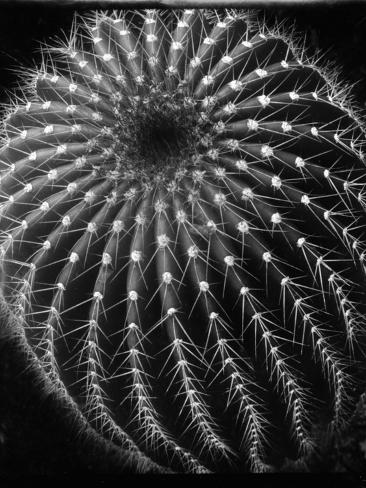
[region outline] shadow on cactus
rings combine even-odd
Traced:
[[[355,402],[365,320],[365,194],[364,130],[348,99],[348,90],[304,53],[304,49],[279,26],[269,28],[247,13],[192,10],[162,12],[150,10],[137,12],[96,13],[84,18],[76,17],[70,38],[54,47],[42,47],[43,66],[26,74],[22,93],[15,95],[4,116],[1,153],[1,231],[2,291],[13,326],[25,334],[31,361],[41,369],[45,382],[80,408],[84,418],[99,434],[144,460],[149,458],[176,471],[265,471],[287,456],[305,459],[316,445],[316,425],[326,425],[331,432],[342,428]]]

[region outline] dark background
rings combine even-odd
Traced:
[[[24,373],[25,363],[9,341],[0,338],[0,480],[19,476],[36,475],[69,475],[118,474],[125,472],[116,458],[91,445],[86,444],[78,437],[75,429],[55,407],[52,397],[40,398],[31,373]],[[340,78],[354,85],[353,94],[359,107],[366,113],[366,3],[349,3],[343,4],[330,3],[311,6],[261,9],[260,15],[264,15],[269,21],[288,19],[289,24],[295,23],[298,31],[306,36],[310,52],[319,49],[327,54],[324,59],[334,61],[338,67]],[[37,52],[39,41],[49,41],[63,30],[67,32],[72,21],[75,10],[81,13],[89,8],[52,7],[45,2],[39,5],[0,3],[0,103],[8,100],[8,90],[16,86],[17,74],[13,71],[25,66],[34,66],[32,60],[40,62],[40,56]],[[318,456],[310,467],[311,472],[348,472],[360,481],[360,475],[366,475],[366,441],[363,453],[362,443],[366,436],[366,414],[362,413],[356,422],[352,424],[350,430]],[[294,466],[285,466],[283,470],[297,470]],[[351,486],[350,481],[345,481],[346,486]],[[93,3],[97,9],[100,4]]]

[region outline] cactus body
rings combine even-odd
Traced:
[[[77,21],[69,42],[43,50],[43,68],[31,74],[26,95],[5,115],[1,153],[1,256],[4,297],[25,331],[27,339],[49,381],[61,387],[78,403],[86,419],[100,434],[139,454],[140,450],[161,463],[188,472],[232,469],[266,471],[273,449],[305,456],[314,446],[313,425],[321,420],[335,428],[341,427],[352,403],[353,359],[357,354],[358,338],[364,327],[364,262],[366,247],[361,226],[365,224],[365,165],[362,150],[364,132],[340,85],[289,39],[279,26],[271,30],[243,12],[209,13],[198,10],[163,12],[149,10],[144,13],[98,14]]]

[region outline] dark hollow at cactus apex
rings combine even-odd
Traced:
[[[23,85],[4,112],[0,155],[1,173],[1,235],[2,292],[10,313],[23,330],[32,352],[30,359],[61,395],[75,401],[89,424],[101,435],[144,459],[150,459],[178,471],[264,471],[285,456],[305,459],[316,445],[319,426],[327,427],[330,433],[343,427],[355,402],[365,322],[365,188],[364,129],[349,100],[349,88],[306,54],[299,40],[280,25],[269,28],[247,12],[188,10],[164,12],[151,11],[96,13],[75,20],[69,39],[42,48],[42,67],[26,71]]]

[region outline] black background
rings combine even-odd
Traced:
[[[55,407],[52,398],[40,398],[37,389],[33,385],[34,379],[30,373],[22,374],[25,366],[19,355],[7,340],[0,340],[0,479],[30,475],[65,475],[103,473],[120,474],[123,470],[118,460],[95,447],[86,445],[79,440],[75,430]],[[318,49],[326,53],[325,59],[334,61],[338,67],[341,79],[354,85],[353,93],[358,106],[366,113],[366,3],[348,3],[341,4],[331,3],[297,7],[292,6],[263,9],[259,12],[272,23],[276,17],[280,20],[285,19],[296,24],[297,30],[305,34],[310,51]],[[75,10],[81,13],[89,8],[55,7],[45,3],[39,5],[0,3],[0,102],[6,102],[9,96],[8,91],[16,86],[17,76],[14,71],[24,66],[32,66],[34,62],[41,61],[38,53],[39,41],[52,42],[52,37],[60,34],[61,30],[67,32],[72,21]],[[354,446],[366,436],[366,421],[364,426],[351,429],[349,437],[339,441],[337,453],[328,453],[314,464],[313,472],[343,471],[353,473],[366,473],[362,453],[354,451]],[[94,3],[92,7],[99,7],[99,3]]]

